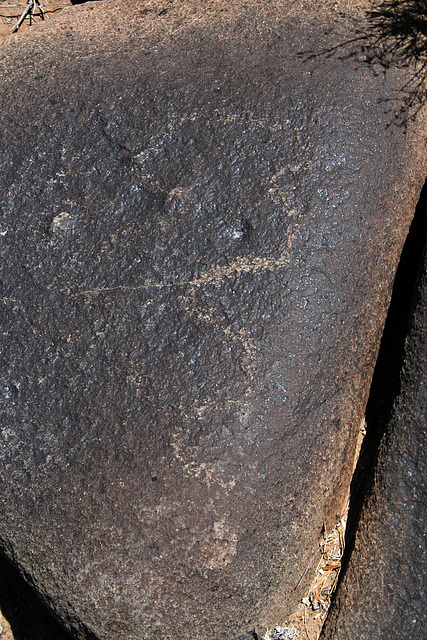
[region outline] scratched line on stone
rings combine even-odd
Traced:
[[[107,293],[117,291],[134,291],[158,288],[187,287],[198,287],[208,284],[215,283],[239,273],[248,273],[260,271],[274,271],[289,265],[291,261],[287,253],[275,258],[255,258],[253,261],[246,258],[239,258],[229,265],[221,267],[214,267],[197,277],[187,281],[181,281],[170,283],[161,283],[134,285],[120,285],[112,287],[86,289],[72,292],[72,295],[84,295],[96,293]],[[60,292],[69,292],[69,288],[56,289]]]

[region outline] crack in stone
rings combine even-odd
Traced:
[[[228,278],[243,273],[252,273],[262,271],[275,271],[290,265],[290,260],[289,253],[287,252],[276,258],[269,257],[265,258],[258,257],[251,260],[247,258],[243,257],[238,258],[229,265],[212,267],[198,277],[192,279],[187,281],[180,281],[169,283],[159,283],[135,285],[120,285],[112,287],[102,287],[90,289],[84,289],[71,292],[73,296],[96,294],[97,293],[108,293],[116,291],[133,291],[153,289],[158,289],[178,287],[200,287],[207,284],[219,284],[224,278]],[[71,290],[67,287],[56,290],[60,292],[68,292]]]

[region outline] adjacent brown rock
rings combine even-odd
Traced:
[[[353,21],[342,17],[333,3],[247,2],[105,3],[69,10],[60,18],[2,44],[0,110],[2,404],[0,470],[0,538],[2,547],[68,628],[79,638],[221,640],[281,622],[300,598],[310,573],[301,581],[323,526],[332,526],[346,503],[357,437],[397,263],[425,173],[424,134],[420,121],[405,131],[392,125],[384,103],[407,78],[407,71],[378,75],[355,59],[298,56],[301,50],[324,50],[350,37]]]
[[[425,525],[427,495],[426,448],[427,414],[427,251],[420,277],[410,332],[406,342],[405,362],[401,378],[402,388],[396,401],[392,418],[382,442],[375,475],[375,483],[363,509],[348,567],[322,635],[325,640],[375,640],[385,638],[392,640],[423,638],[427,627],[426,610],[424,604],[427,561]]]

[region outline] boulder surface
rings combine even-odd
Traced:
[[[322,634],[324,640],[379,640],[383,638],[398,640],[424,638],[427,627],[427,616],[424,604],[427,568],[427,555],[425,526],[427,498],[426,439],[427,431],[427,250],[426,246],[409,334],[405,346],[405,359],[401,377],[401,389],[394,406],[393,414],[381,444],[373,486],[363,508],[348,566]]]
[[[306,570],[324,526],[332,527],[345,510],[359,430],[398,259],[425,175],[425,133],[420,119],[405,131],[392,125],[385,105],[404,81],[407,70],[391,70],[385,77],[354,58],[321,55],[352,36],[353,17],[363,15],[363,3],[355,3],[350,18],[341,16],[337,2],[237,1],[107,2],[66,9],[61,17],[12,37],[1,45],[0,138],[1,365],[0,546],[76,638],[163,640],[224,639],[281,622],[300,598],[311,576]]]

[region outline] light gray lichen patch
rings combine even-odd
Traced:
[[[286,626],[281,626],[279,625],[268,631],[264,637],[264,640],[296,640],[300,637],[298,632],[295,628]]]
[[[76,225],[76,220],[74,216],[67,212],[62,212],[54,217],[50,225],[49,230],[52,233],[68,232],[74,229]]]

